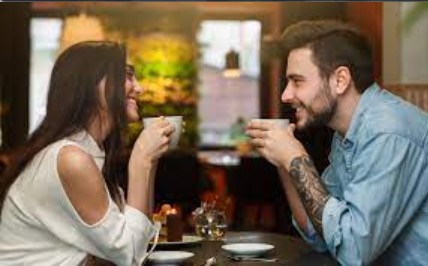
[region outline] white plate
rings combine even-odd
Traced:
[[[194,256],[194,254],[190,252],[180,251],[156,251],[149,255],[148,260],[157,265],[161,264],[165,265],[166,264],[177,264],[182,262],[185,260],[190,258]]]
[[[251,256],[261,256],[265,254],[271,250],[274,249],[274,246],[269,244],[261,243],[236,243],[232,244],[227,244],[222,246],[222,249],[226,250],[228,252],[234,254],[232,255]]]
[[[189,245],[198,243],[202,241],[202,237],[191,235],[183,235],[183,237],[182,241],[170,242],[158,242],[157,245],[158,246],[162,247],[167,246],[174,246]]]

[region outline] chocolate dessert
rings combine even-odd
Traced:
[[[169,213],[171,214],[167,214],[166,220],[167,232],[167,241],[170,242],[178,242],[182,241],[183,235],[183,227],[181,217],[179,214],[175,213]]]

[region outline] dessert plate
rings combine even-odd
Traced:
[[[222,246],[222,249],[232,254],[232,255],[239,256],[256,257],[264,255],[268,252],[275,248],[274,247],[274,246],[269,244],[261,243],[236,243],[232,244],[227,244]]]
[[[197,236],[193,235],[183,235],[183,237],[182,241],[168,242],[158,242],[157,245],[159,247],[180,246],[185,245],[189,245],[196,244],[202,241],[202,237]]]
[[[194,256],[194,254],[190,252],[180,251],[156,251],[149,255],[148,260],[152,263],[156,265],[171,265],[178,264]]]

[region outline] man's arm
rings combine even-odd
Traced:
[[[317,172],[304,147],[294,136],[295,124],[290,124],[286,130],[276,127],[271,124],[254,121],[249,123],[246,133],[252,138],[251,142],[257,149],[260,154],[276,166],[283,171],[289,172],[292,182],[295,186],[308,215],[310,219],[313,223],[316,231],[322,235],[322,212],[329,196],[321,184]],[[291,204],[296,201],[291,187],[284,184],[288,199],[292,198]],[[297,218],[302,221],[299,213]],[[283,178],[286,184],[288,178]],[[295,205],[298,211],[298,202]],[[306,222],[300,222],[305,225]],[[302,227],[306,230],[306,226]]]
[[[417,214],[418,209],[426,198],[426,189],[428,181],[419,177],[426,176],[426,167],[421,159],[421,148],[400,136],[388,134],[382,134],[366,139],[368,144],[356,154],[352,162],[352,175],[347,177],[348,184],[344,187],[343,198],[338,198],[328,195],[316,173],[315,168],[307,155],[295,156],[288,165],[289,177],[295,185],[315,230],[321,234],[330,252],[340,263],[345,265],[352,264],[363,265],[372,263],[402,231]]]
[[[279,176],[285,192],[290,209],[292,213],[292,221],[293,225],[299,233],[304,240],[309,244],[316,250],[320,252],[325,252],[327,249],[327,247],[324,240],[315,230],[312,223],[309,219],[299,194],[296,189],[293,183],[287,170],[283,167],[278,167]]]
[[[323,236],[322,223],[322,218],[324,207],[330,196],[323,186],[320,180],[319,175],[311,159],[306,155],[294,158],[291,162],[288,171],[291,179],[300,197],[302,203],[310,220],[311,220],[317,233]]]
[[[278,170],[283,188],[285,192],[290,209],[293,215],[295,221],[300,229],[308,233],[307,222],[308,217],[302,202],[298,193],[292,181],[288,172],[285,168],[279,167]]]
[[[342,264],[370,264],[387,248],[409,222],[416,217],[421,205],[426,199],[428,183],[426,164],[426,155],[420,144],[400,135],[383,133],[377,134],[370,134],[360,140],[358,149],[354,150],[352,158],[345,158],[351,162],[351,168],[342,164],[350,162],[332,159],[340,168],[332,174],[339,175],[347,175],[340,178],[348,183],[342,187],[341,198],[337,198],[327,193],[320,178],[303,145],[294,138],[294,127],[291,123],[286,131],[272,128],[260,123],[253,122],[248,125],[247,132],[252,139],[251,143],[256,147],[258,152],[276,166],[288,172],[310,220],[306,225],[313,225],[314,229],[319,232],[331,254]]]

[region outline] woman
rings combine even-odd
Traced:
[[[113,42],[84,42],[72,46],[60,55],[52,70],[46,116],[24,147],[13,159],[11,165],[2,176],[0,190],[1,217],[0,226],[0,265],[84,265],[92,255],[112,262],[118,265],[139,265],[144,258],[149,242],[156,233],[156,228],[149,220],[154,183],[154,175],[158,158],[166,151],[174,127],[165,120],[160,119],[141,132],[133,147],[128,164],[128,183],[126,201],[118,186],[122,173],[119,162],[123,138],[122,133],[128,122],[139,120],[136,98],[142,91],[135,78],[133,68],[126,64],[126,53],[123,47]]]

